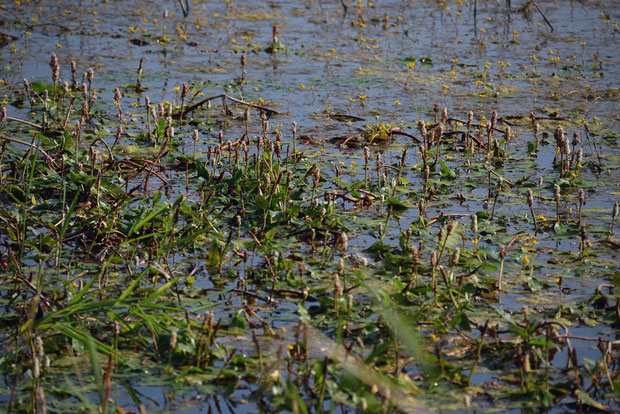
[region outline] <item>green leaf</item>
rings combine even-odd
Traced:
[[[220,254],[220,246],[221,242],[214,240],[210,248],[208,253],[206,262],[206,266],[210,273],[216,272],[219,268],[220,263],[221,259]]]
[[[389,197],[387,200],[387,204],[393,207],[394,209],[399,210],[405,210],[408,208],[407,205],[395,197]]]
[[[234,313],[234,314],[229,327],[229,330],[235,332],[241,332],[239,333],[245,332],[246,328],[246,324],[245,319],[243,314],[243,310],[239,310]]]
[[[154,206],[156,204],[161,200],[162,196],[162,192],[159,190],[154,193],[152,201]],[[200,163],[199,165],[201,165]]]
[[[562,223],[558,222],[556,222],[553,228],[554,228],[554,230],[555,234],[559,235],[563,235],[566,234],[566,228]]]
[[[450,169],[444,161],[440,160],[438,160],[439,164],[440,164],[441,168],[440,174],[442,178],[449,179],[451,180],[456,178],[456,173]]]
[[[269,203],[266,197],[262,196],[264,195],[257,194],[255,197],[255,201],[256,205],[259,209],[264,210],[268,209],[269,205]]]
[[[300,316],[301,321],[307,323],[311,323],[312,319],[309,313],[303,304],[304,303],[299,302],[298,305],[298,312]]]
[[[594,400],[589,394],[584,391],[580,390],[576,390],[575,395],[582,403],[598,409],[601,410],[608,410],[609,406],[605,405]]]

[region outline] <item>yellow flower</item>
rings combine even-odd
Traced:
[[[546,217],[545,219],[544,214],[543,216],[542,214],[538,216],[538,219],[544,222],[546,221]]]

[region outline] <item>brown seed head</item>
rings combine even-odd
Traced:
[[[189,92],[189,87],[187,82],[185,82],[184,84],[183,82],[181,97],[181,98],[183,102],[186,98]]]
[[[533,206],[533,194],[530,188],[529,190],[528,188],[527,193],[527,201],[530,208],[534,207]]]

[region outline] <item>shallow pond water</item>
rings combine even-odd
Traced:
[[[378,154],[397,186],[377,185],[370,206],[347,200],[321,204],[325,210],[335,209],[341,230],[348,232],[347,266],[372,278],[361,283],[357,275],[350,292],[362,318],[353,324],[358,332],[370,332],[375,290],[394,296],[410,262],[396,254],[404,231],[412,229],[411,245],[425,241],[423,269],[428,280],[430,255],[446,216],[461,223],[464,274],[457,264],[444,260],[445,269],[475,287],[477,296],[528,324],[524,306],[542,320],[551,319],[570,326],[571,335],[617,342],[620,332],[611,319],[613,303],[598,314],[591,301],[597,286],[617,283],[607,296],[618,299],[618,237],[611,232],[613,207],[620,199],[618,127],[620,63],[618,48],[620,1],[539,2],[517,1],[202,1],[9,1],[1,5],[0,91],[9,116],[41,122],[24,99],[15,99],[24,79],[50,84],[50,54],[57,53],[61,79],[71,83],[71,60],[77,64],[76,82],[79,86],[88,67],[94,68],[95,114],[89,132],[103,139],[121,158],[155,157],[158,150],[138,140],[146,119],[145,98],[175,109],[222,93],[277,112],[269,117],[270,132],[281,131],[284,144],[303,152],[306,166],[321,165],[321,192],[357,192],[367,169],[372,172]],[[233,327],[241,309],[256,315],[252,328],[266,332],[255,340],[249,333],[225,335],[221,344],[253,358],[256,345],[285,367],[278,353],[296,341],[296,326],[308,316],[315,327],[332,339],[341,335],[338,319],[327,317],[326,291],[333,290],[334,254],[316,253],[315,239],[287,237],[305,224],[301,219],[278,228],[276,240],[260,241],[277,247],[273,263],[314,261],[295,280],[291,263],[278,270],[286,279],[275,287],[269,253],[252,261],[250,272],[241,256],[232,254],[218,270],[208,263],[211,249],[177,252],[164,264],[196,279],[182,286],[192,316],[209,311]],[[166,374],[166,361],[141,374],[137,365],[113,386],[113,401],[123,410],[176,411],[257,412],[273,408],[261,392],[279,401],[283,389],[270,388],[250,376],[230,384],[211,385],[212,374],[177,382]],[[246,123],[243,106],[229,102],[229,115],[219,99],[195,109],[174,131],[179,153],[204,163],[223,130],[226,142],[259,137],[264,126],[255,107]],[[486,360],[470,379],[475,388],[464,403],[457,389],[446,393],[416,390],[428,410],[466,410],[469,403],[484,409],[529,406],[493,394],[494,383],[515,384],[515,368],[505,374]],[[161,189],[163,202],[172,204],[181,195],[196,205],[204,201],[199,178],[171,168],[165,174],[167,187],[155,178],[144,184],[144,199],[136,200],[136,209]],[[434,130],[445,106],[456,139],[449,138],[441,149],[441,163],[425,183],[418,122],[423,119]],[[484,145],[494,109],[498,116],[496,139],[510,126],[512,131],[502,164],[482,150],[470,154],[462,141],[470,110],[473,114],[472,134]],[[554,132],[562,125],[569,140],[580,132],[583,162],[566,177],[559,177]],[[347,145],[348,137],[374,125],[401,128],[388,139]],[[233,220],[245,208],[222,201],[208,213],[221,212],[214,226],[233,235]],[[444,335],[446,343],[457,343],[450,363],[458,364],[459,332],[444,332],[423,320],[419,330],[426,339]],[[67,265],[66,273],[77,286],[87,284],[99,265],[94,261],[81,270]],[[339,405],[355,411],[364,405],[354,396],[333,390],[327,410]],[[485,288],[497,285],[500,246],[513,246],[506,259],[503,293]],[[150,252],[136,246],[134,273],[152,272]],[[587,341],[574,341],[580,357],[597,361],[602,354]],[[65,389],[51,404],[61,411],[80,402]],[[474,327],[470,340],[477,340],[489,310],[468,315]],[[579,223],[586,222],[592,256],[583,257]],[[595,397],[610,410],[618,409],[617,391]],[[127,287],[122,266],[109,286],[120,294]],[[556,395],[562,410],[576,410],[572,395]],[[526,190],[533,191],[533,208],[541,229],[535,235]],[[16,377],[4,376],[0,383],[1,394],[8,397]],[[256,362],[239,359],[235,370],[256,371]],[[23,267],[37,270],[38,254],[23,258]],[[407,297],[398,302],[404,313],[418,314],[405,306],[422,299]],[[566,346],[552,361],[554,367],[566,366]],[[311,360],[320,361],[325,353],[319,345],[309,350]],[[83,396],[96,405],[97,391],[83,386]],[[431,188],[435,192],[423,214],[420,204]],[[256,235],[247,233],[237,246],[239,253]],[[483,256],[491,265],[478,270],[471,263]],[[180,101],[184,81],[191,87],[187,102]],[[422,371],[413,366],[401,371],[414,379]],[[137,69],[142,58],[141,91],[136,91]],[[529,120],[532,112],[541,126],[536,135]],[[283,411],[296,410],[281,401],[272,405]],[[117,86],[123,94],[116,107],[112,105]],[[234,355],[220,349],[218,356],[230,362]],[[554,184],[562,186],[559,202],[554,200]],[[473,230],[471,216],[480,216],[479,229]],[[586,201],[581,206],[577,190],[585,189]],[[2,341],[7,348],[12,336],[5,330]],[[126,130],[117,141],[115,131],[120,124]],[[222,291],[209,302],[196,299]],[[466,370],[446,383],[460,383]],[[124,111],[124,124],[115,113],[117,106]],[[312,297],[299,300],[305,286]],[[371,158],[365,161],[364,146],[369,145]],[[59,270],[54,286],[64,286]],[[295,143],[291,131],[292,122],[297,122]],[[9,210],[10,200],[2,198],[3,209]],[[496,195],[498,175],[504,184]],[[135,386],[132,391],[122,385],[123,380]],[[11,289],[2,292],[9,303]],[[249,156],[261,154],[254,146]]]

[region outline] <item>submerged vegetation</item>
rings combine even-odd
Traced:
[[[430,47],[433,56],[391,56],[387,43],[407,35],[403,6],[344,1],[320,7],[311,2],[285,12],[322,30],[346,34],[338,48],[286,40],[288,14],[274,5],[258,12],[226,0],[223,10],[198,2],[182,2],[182,16],[144,17],[119,39],[184,67],[180,72],[158,74],[147,58],[123,57],[133,68],[110,68],[76,58],[58,43],[50,54],[36,55],[31,64],[46,68],[21,81],[1,80],[0,146],[0,408],[7,412],[127,411],[308,412],[312,411],[411,412],[467,410],[614,411],[620,410],[620,274],[618,270],[618,174],[617,89],[601,86],[570,90],[560,85],[588,80],[604,82],[603,61],[576,57],[561,68],[560,54],[550,49],[548,62],[526,53],[519,72],[500,59],[496,68],[483,59],[496,40],[479,21],[491,22],[506,11],[491,2],[439,2],[428,6],[433,13],[467,14],[477,18],[469,64]],[[198,43],[207,10],[213,32],[228,34],[221,52]],[[15,17],[8,5],[1,8],[16,19],[10,24],[31,36],[38,22]],[[247,22],[265,23],[267,44],[256,43]],[[326,75],[314,78],[286,61],[296,57]],[[558,27],[538,8],[545,43]],[[527,41],[514,29],[501,38],[507,48]],[[199,46],[210,61],[199,73],[191,51]],[[115,31],[107,29],[79,34],[95,43]],[[533,11],[509,9],[504,18],[526,15],[531,21]],[[117,8],[91,12],[98,22]],[[616,25],[609,23],[608,40],[615,44]],[[29,65],[22,61],[19,78],[28,77]],[[585,104],[566,107],[567,96]],[[336,30],[329,23],[337,18],[345,25]],[[56,20],[59,31],[75,30]],[[592,102],[598,117],[588,115]]]

